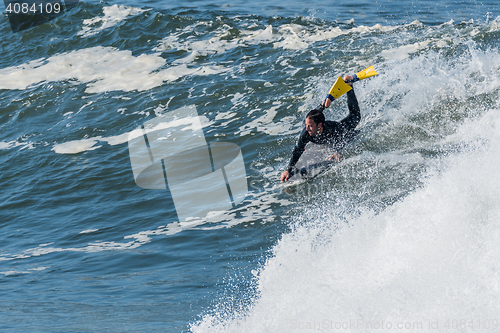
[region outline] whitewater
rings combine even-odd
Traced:
[[[461,331],[486,332],[498,329],[500,248],[497,241],[500,234],[500,174],[497,169],[500,158],[499,67],[497,47],[483,50],[473,41],[465,41],[466,51],[458,58],[446,55],[457,51],[445,41],[433,39],[379,52],[385,59],[380,64],[385,75],[366,83],[361,99],[362,110],[366,110],[363,125],[367,139],[355,156],[343,161],[344,165],[320,185],[308,184],[300,194],[308,193],[307,206],[294,214],[291,231],[283,236],[270,251],[270,258],[254,273],[255,289],[251,304],[243,310],[217,308],[192,327],[193,332],[306,332],[310,331],[361,332],[398,330],[412,332],[423,331],[432,332]]]

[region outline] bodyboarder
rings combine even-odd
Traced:
[[[297,143],[293,150],[291,158],[287,168],[281,175],[280,179],[283,182],[287,181],[291,175],[295,165],[304,151],[306,144],[310,142],[317,144],[325,144],[330,146],[335,151],[330,158],[330,160],[340,161],[341,156],[339,152],[350,140],[355,132],[355,128],[359,124],[361,117],[360,110],[356,96],[353,89],[347,91],[347,103],[350,114],[339,122],[335,121],[326,121],[323,110],[331,105],[332,99],[326,98],[324,102],[316,109],[311,110],[307,115],[305,121],[305,126],[301,133]],[[353,76],[345,75],[343,79],[348,85],[352,87]]]

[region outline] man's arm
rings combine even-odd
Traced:
[[[306,145],[308,141],[306,137],[308,134],[304,128],[303,130],[296,145],[293,150],[291,158],[287,168],[288,172],[291,172],[297,162],[302,154],[303,154]]]
[[[284,171],[281,176],[281,181],[285,181],[289,179],[290,174],[300,157],[303,153],[306,145],[308,141],[306,137],[308,135],[305,129],[306,128],[304,128],[295,147],[294,147],[290,161],[288,165],[287,170]]]
[[[354,130],[359,123],[361,119],[361,115],[360,110],[356,96],[353,89],[347,92],[347,102],[349,111],[349,115],[347,117],[340,121],[341,127],[344,134],[349,131]]]

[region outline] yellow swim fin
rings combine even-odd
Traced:
[[[352,89],[352,87],[345,83],[343,79],[339,76],[338,78],[331,88],[327,96],[327,98],[331,100],[332,101],[338,98]]]
[[[353,75],[353,79],[348,81],[349,82],[355,82],[374,76],[379,74],[375,71],[373,66],[371,66]]]
[[[353,79],[345,82],[340,76],[336,81],[328,93],[327,98],[332,101],[338,98],[352,89],[353,88],[346,83],[356,82],[373,76],[378,75],[373,66],[371,66],[353,75]]]

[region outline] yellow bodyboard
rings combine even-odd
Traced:
[[[345,83],[343,79],[339,76],[338,78],[331,88],[328,94],[335,99],[336,99],[351,90],[352,90],[352,87]]]

